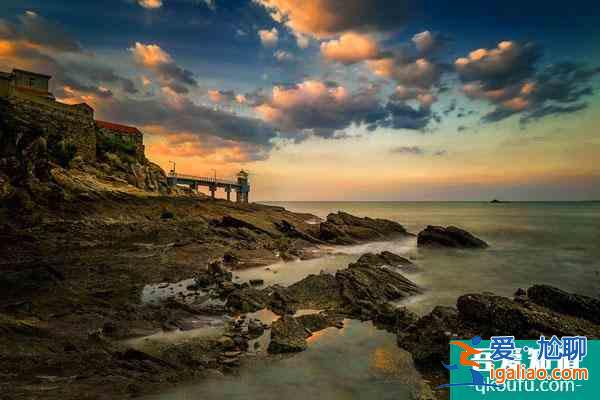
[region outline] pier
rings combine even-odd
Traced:
[[[223,188],[226,194],[226,199],[231,202],[231,192],[235,190],[236,196],[236,202],[248,203],[250,188],[248,177],[248,173],[242,170],[237,174],[237,180],[218,179],[216,176],[212,177],[208,177],[196,176],[178,173],[173,170],[171,170],[167,176],[167,182],[169,186],[184,185],[189,186],[191,190],[198,191],[199,187],[203,186],[208,187],[212,199],[216,199],[216,192],[218,188]]]

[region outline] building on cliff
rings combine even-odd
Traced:
[[[40,130],[45,137],[58,137],[66,143],[73,145],[76,149],[76,154],[87,161],[95,161],[99,146],[106,146],[110,149],[118,148],[127,150],[130,156],[142,162],[144,161],[143,133],[137,128],[94,119],[94,109],[85,103],[75,104],[67,104],[57,101],[50,90],[50,82],[51,76],[17,69],[13,69],[12,73],[0,72],[0,98],[6,99],[10,112],[17,120],[24,121]]]

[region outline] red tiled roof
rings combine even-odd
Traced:
[[[95,122],[98,126],[123,133],[130,134],[141,134],[141,132],[135,127],[123,125],[105,121],[95,120]]]

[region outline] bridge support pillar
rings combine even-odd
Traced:
[[[236,190],[236,202],[239,203],[241,202],[241,195],[242,193],[238,190]]]
[[[227,200],[227,201],[231,201],[231,188],[230,186],[226,186],[225,189]]]
[[[211,199],[215,200],[215,193],[217,189],[217,187],[215,186],[210,186],[209,189],[211,193]]]
[[[249,192],[245,192],[244,195],[244,203],[248,203],[249,201]]]

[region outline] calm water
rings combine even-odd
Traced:
[[[465,229],[487,241],[490,245],[489,249],[481,251],[431,250],[416,249],[416,240],[411,243],[391,243],[387,248],[400,254],[417,256],[415,262],[423,271],[409,277],[430,290],[423,298],[415,300],[414,308],[418,311],[426,311],[436,304],[454,304],[457,296],[466,292],[479,291],[489,291],[504,295],[511,295],[519,287],[527,287],[534,283],[547,283],[572,291],[595,296],[600,296],[600,202],[554,203],[508,203],[496,204],[472,202],[455,203],[401,202],[368,203],[364,202],[331,203],[327,202],[295,202],[291,203],[275,203],[295,211],[308,212],[323,218],[332,211],[343,210],[356,215],[391,219],[404,225],[409,231],[417,233],[427,225],[455,225]]]
[[[365,252],[387,250],[411,257],[421,271],[405,275],[428,290],[404,304],[422,315],[438,304],[454,305],[458,296],[468,292],[489,291],[509,296],[519,287],[525,288],[535,283],[547,283],[572,291],[595,296],[600,295],[600,203],[361,203],[295,202],[290,203],[272,203],[295,211],[311,213],[321,217],[340,209],[356,215],[390,219],[403,224],[409,231],[417,233],[427,225],[454,225],[464,228],[488,242],[491,248],[481,251],[417,249],[415,239],[374,243],[357,246],[335,248],[342,253],[315,260],[275,264],[267,269],[263,267],[237,272],[237,279],[242,281],[261,276],[269,284],[278,283],[288,285],[311,273],[332,272],[344,267]],[[328,329],[311,338],[308,351],[284,359],[266,360],[260,358],[251,365],[242,368],[239,376],[209,379],[196,384],[179,387],[151,399],[273,399],[277,398],[302,399],[330,398],[335,399],[357,398],[366,399],[411,399],[417,374],[405,353],[396,347],[394,335],[377,330],[369,323],[348,321],[344,330]]]

